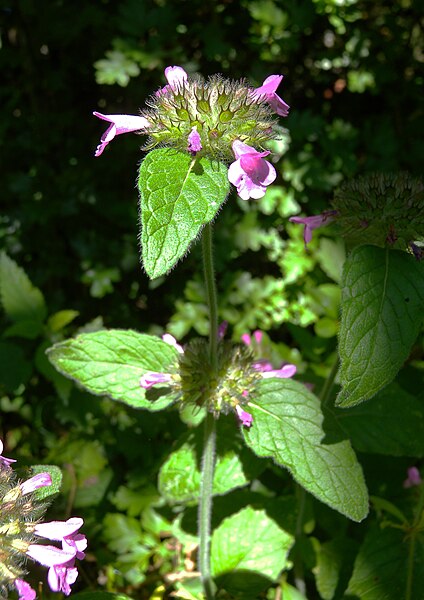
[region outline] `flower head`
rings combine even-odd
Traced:
[[[266,190],[266,186],[270,185],[276,178],[276,173],[275,168],[263,158],[271,153],[269,151],[259,152],[254,148],[238,140],[234,140],[232,146],[236,161],[231,164],[228,171],[228,180],[237,187],[237,191],[240,197],[244,200],[251,198],[258,199],[264,196]]]
[[[289,221],[296,223],[303,224],[304,226],[304,237],[305,247],[312,239],[312,234],[313,230],[322,226],[334,220],[337,214],[337,210],[332,210],[326,211],[319,215],[307,217],[290,217]]]
[[[101,142],[97,147],[95,154],[96,157],[100,156],[107,145],[117,135],[130,132],[147,130],[151,124],[149,122],[145,117],[141,116],[120,114],[110,115],[105,115],[96,111],[93,114],[93,115],[110,123],[112,123],[101,137]]]
[[[284,102],[284,100],[275,93],[283,78],[283,75],[271,75],[266,78],[262,85],[254,90],[254,97],[258,99],[265,99],[276,113],[280,116],[287,116],[289,111],[289,105]]]

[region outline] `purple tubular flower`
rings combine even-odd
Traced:
[[[168,344],[174,347],[180,354],[184,353],[183,347],[179,344],[173,335],[166,333],[162,335],[162,340]]]
[[[15,459],[5,458],[7,457],[2,456],[3,448],[4,448],[2,440],[0,438],[0,469],[3,468],[10,468],[10,465],[16,461]]]
[[[245,411],[238,405],[235,408],[238,417],[242,425],[250,428],[253,422],[253,418],[251,414]]]
[[[272,370],[264,369],[266,370],[258,369],[262,371],[262,378],[270,378],[274,377],[281,378],[289,378],[293,376],[296,372],[296,366],[292,364],[285,364],[280,369]]]
[[[196,126],[193,126],[191,132],[188,136],[188,144],[187,149],[192,155],[196,155],[196,153],[202,150],[202,148],[201,139]]]
[[[62,550],[69,552],[74,552],[76,558],[81,559],[85,558],[84,550],[87,548],[87,540],[85,535],[78,533],[79,530],[83,524],[83,519],[78,517],[72,517],[65,522],[57,521],[37,524],[33,532],[38,536],[55,541],[62,541]]]
[[[96,157],[100,156],[109,142],[113,140],[116,135],[137,131],[141,131],[150,128],[150,123],[146,118],[141,116],[120,114],[110,115],[105,115],[96,111],[92,113],[93,115],[110,123],[112,123],[101,137],[101,142],[97,147],[95,154]]]
[[[21,484],[20,486],[22,494],[23,495],[30,493],[42,487],[50,486],[52,484],[52,480],[50,474],[46,472],[41,473],[37,474]]]
[[[182,67],[178,66],[170,66],[165,69],[165,76],[169,84],[159,89],[156,93],[157,96],[166,93],[171,90],[175,92],[178,88],[183,86],[185,81],[187,81],[188,77],[187,73]]]
[[[322,214],[308,217],[290,217],[289,220],[291,222],[302,224],[304,225],[304,237],[305,247],[312,239],[312,234],[313,230],[322,226],[323,225],[333,221],[335,217],[338,213],[335,209],[330,211],[324,211]]]
[[[171,374],[166,373],[152,372],[147,372],[141,377],[140,382],[140,386],[144,389],[149,389],[153,386],[157,384],[164,383],[169,383],[173,380]]]
[[[182,67],[178,66],[170,66],[166,68],[164,73],[170,87],[175,90],[180,86],[184,85],[184,83],[188,78],[186,71]]]
[[[71,590],[70,586],[77,580],[78,572],[75,563],[76,551],[73,549],[66,551],[53,546],[44,546],[31,544],[28,548],[27,555],[44,566],[49,567],[48,576],[48,582],[52,591],[56,592],[61,591],[66,595],[70,594]]]
[[[66,563],[59,565],[53,565],[48,572],[48,582],[50,587],[53,592],[61,592],[68,596],[71,592],[71,586],[76,580],[78,576],[78,571],[74,564],[74,558]]]
[[[35,600],[36,596],[35,590],[25,581],[21,579],[16,579],[14,583],[17,591],[19,595],[19,600]]]
[[[266,190],[266,186],[270,185],[276,178],[276,172],[274,167],[262,157],[269,155],[270,151],[259,152],[252,147],[238,140],[234,140],[232,146],[236,161],[231,164],[228,171],[228,178],[231,183],[237,187],[238,195],[244,200],[251,198],[258,199],[264,196]]]
[[[274,112],[280,116],[287,116],[290,107],[275,93],[283,78],[283,75],[271,75],[265,79],[265,80],[261,86],[253,91],[254,98],[259,100],[264,99],[269,103]]]

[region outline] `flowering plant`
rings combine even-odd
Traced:
[[[369,500],[363,472],[349,439],[338,418],[337,407],[330,405],[331,391],[338,367],[338,357],[319,398],[304,382],[295,380],[296,365],[276,362],[262,351],[263,332],[246,333],[236,344],[225,334],[225,323],[220,324],[213,260],[212,225],[234,185],[241,201],[261,199],[277,176],[270,148],[280,134],[276,116],[288,116],[289,107],[276,92],[283,76],[271,74],[259,87],[214,76],[205,81],[200,76],[191,76],[179,65],[165,69],[167,84],[152,94],[138,116],[93,114],[110,123],[94,155],[100,156],[115,136],[133,131],[147,136],[139,172],[141,259],[145,271],[150,280],[166,275],[183,258],[196,238],[201,237],[205,289],[209,313],[209,339],[193,339],[182,345],[167,333],[162,338],[130,330],[104,330],[83,334],[52,347],[47,354],[56,368],[96,395],[107,395],[130,406],[154,412],[169,408],[178,409],[182,420],[192,426],[203,424],[204,435],[200,461],[196,461],[196,447],[190,446],[192,461],[185,464],[185,471],[199,476],[196,484],[181,493],[171,480],[182,451],[162,466],[159,484],[174,503],[183,497],[199,503],[198,531],[199,547],[197,566],[206,600],[214,598],[218,588],[239,594],[245,589],[238,576],[245,571],[254,573],[252,593],[260,592],[268,581],[275,582],[281,570],[289,568],[288,554],[295,541],[293,533],[280,527],[265,511],[248,504],[212,532],[211,520],[214,497],[250,482],[244,472],[221,486],[217,476],[220,466],[217,438],[221,427],[233,427],[232,434],[259,458],[271,458],[275,465],[286,468],[302,490],[353,521],[360,522],[368,515]],[[423,293],[412,284],[423,279],[421,265],[408,253],[358,243],[347,260],[343,275],[342,305],[338,407],[350,407],[369,399],[394,378],[417,336]],[[402,330],[406,341],[400,349],[387,331],[387,323],[397,325],[400,307],[398,290],[399,282],[407,295],[412,325]],[[339,220],[342,214],[340,206],[317,217],[294,217],[290,220],[305,225],[304,243],[312,242],[312,231],[325,223]],[[238,556],[234,568],[234,555],[228,547],[228,538],[257,557],[253,562]],[[364,298],[368,303],[366,319],[363,315]],[[279,556],[262,562],[260,556]]]

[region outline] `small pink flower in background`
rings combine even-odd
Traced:
[[[106,146],[113,140],[116,135],[137,131],[147,130],[150,126],[150,123],[146,118],[141,116],[120,114],[110,115],[105,115],[96,111],[92,113],[93,115],[110,123],[112,123],[101,137],[101,142],[97,147],[95,154],[95,157],[101,156]]]
[[[402,483],[404,488],[408,488],[416,486],[419,486],[422,482],[422,481],[419,470],[415,467],[410,467],[407,471],[408,476],[406,480]]]
[[[0,438],[0,469],[3,468],[9,468],[12,463],[16,462],[16,460],[14,459],[7,458],[3,456],[2,457],[3,448],[4,448],[2,440]]]
[[[231,164],[228,171],[228,178],[231,183],[236,186],[238,194],[243,200],[248,200],[249,198],[258,199],[264,196],[266,191],[266,186],[270,185],[276,178],[276,173],[275,168],[263,158],[269,155],[270,151],[259,152],[254,148],[238,140],[234,140],[232,146],[236,161]]]
[[[202,150],[201,138],[197,130],[196,126],[192,127],[191,133],[188,136],[188,144],[187,151],[194,155],[198,152]]]
[[[41,473],[37,474],[24,482],[20,486],[23,495],[30,493],[42,487],[50,486],[53,482],[49,473],[45,472],[46,473]]]
[[[253,418],[251,414],[245,411],[238,405],[236,405],[235,408],[238,417],[242,425],[250,428],[253,422]]]
[[[25,581],[21,579],[16,579],[14,583],[17,591],[19,595],[19,600],[35,600],[36,596],[35,590]]]
[[[304,237],[305,247],[312,239],[312,234],[313,230],[322,226],[334,220],[334,219],[337,214],[337,210],[332,210],[330,211],[325,211],[319,215],[307,217],[290,217],[289,220],[290,222],[302,224],[304,225]]]
[[[269,103],[274,112],[280,116],[287,116],[289,111],[289,105],[282,100],[282,98],[275,93],[283,78],[283,75],[271,75],[266,78],[262,85],[254,90],[254,97],[260,100],[263,98]]]

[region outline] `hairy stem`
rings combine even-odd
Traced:
[[[212,495],[216,453],[216,430],[215,417],[208,412],[204,424],[204,443],[202,459],[202,467],[198,518],[199,540],[199,566],[206,600],[212,600],[215,596],[214,584],[211,577],[210,568],[210,553],[211,521],[213,497]],[[209,311],[210,324],[209,337],[209,344],[210,362],[212,369],[216,370],[217,362],[218,325],[216,285],[214,275],[212,238],[212,226],[208,223],[204,229],[202,238],[203,260],[205,285]]]

